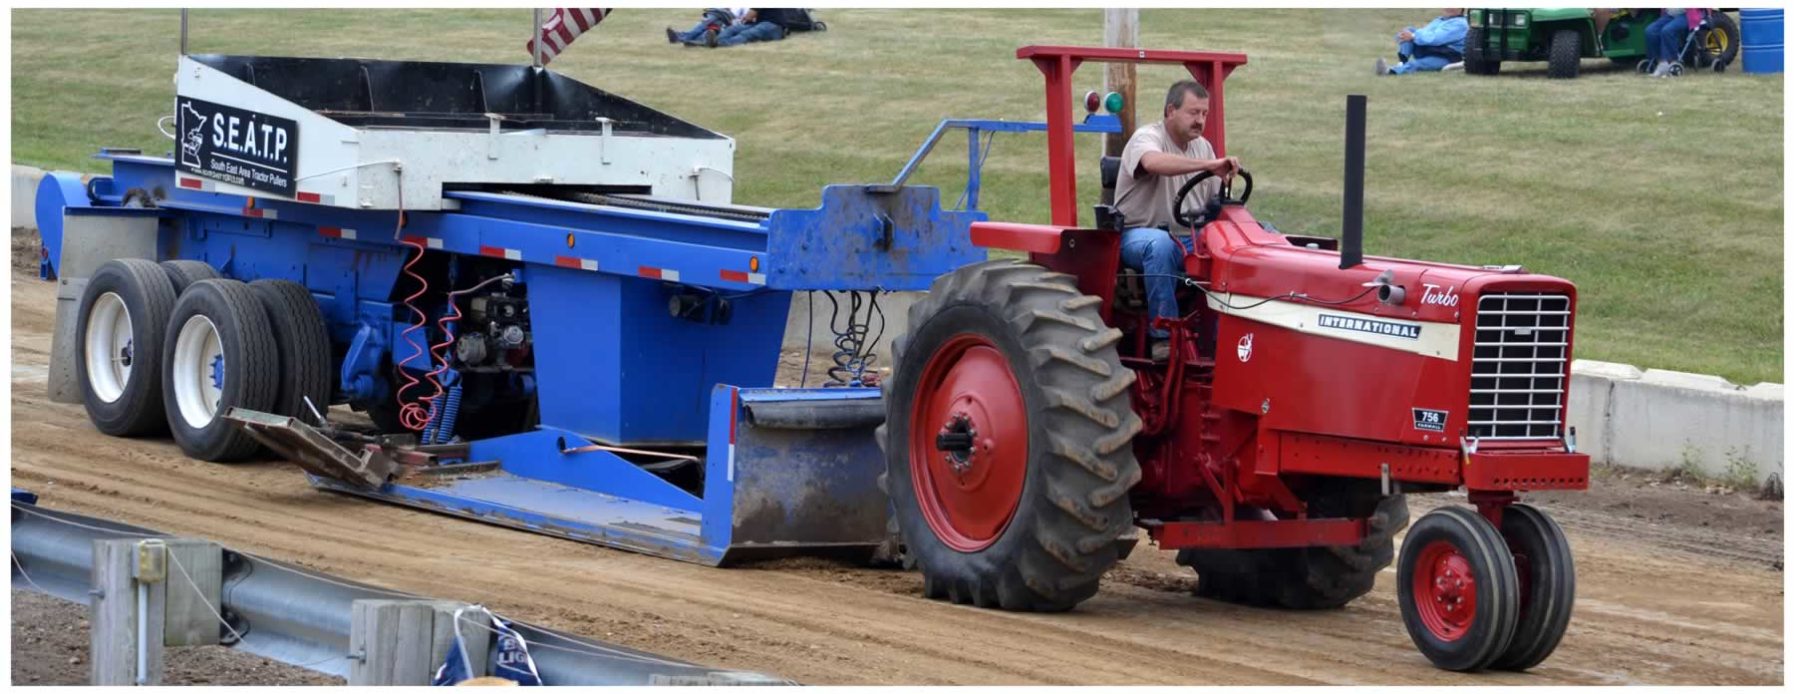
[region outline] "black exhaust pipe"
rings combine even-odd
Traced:
[[[1346,120],[1345,171],[1342,231],[1340,250],[1340,269],[1346,269],[1362,264],[1364,158],[1365,148],[1365,128],[1367,97],[1363,95],[1348,95]]]

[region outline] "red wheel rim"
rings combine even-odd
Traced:
[[[1476,609],[1476,582],[1470,561],[1452,544],[1444,540],[1436,540],[1424,547],[1416,563],[1413,576],[1413,597],[1416,610],[1422,622],[1434,636],[1444,641],[1453,641],[1462,637],[1473,623]]]
[[[999,538],[1018,508],[1026,475],[1028,448],[1027,413],[1021,391],[1005,356],[988,338],[973,334],[960,334],[949,339],[930,359],[921,373],[910,415],[909,460],[913,485],[923,516],[936,537],[956,551],[971,552],[985,548]]]

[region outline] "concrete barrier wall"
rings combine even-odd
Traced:
[[[35,211],[36,189],[44,174],[42,170],[33,167],[13,165],[11,188],[11,227],[36,228]]]
[[[1629,365],[1578,359],[1572,366],[1569,424],[1577,429],[1579,448],[1598,462],[1648,469],[1669,469],[1688,466],[1715,477],[1736,476],[1748,470],[1759,481],[1783,472],[1783,385],[1767,382],[1744,388],[1718,377],[1662,370],[1642,370]],[[833,352],[830,305],[821,294],[816,295],[814,313],[808,293],[795,293],[782,344],[786,350],[802,350],[807,341],[819,358]],[[890,340],[907,330],[907,311],[921,293],[901,292],[880,296],[884,319],[883,335],[873,347],[879,355],[875,368],[891,368]],[[35,188],[44,173],[34,168],[14,165],[12,187],[13,227],[34,227]],[[842,318],[836,322],[844,325],[847,304],[842,293],[836,292]],[[875,317],[871,330],[879,331]]]
[[[1642,370],[1629,365],[1583,360],[1572,363],[1569,424],[1577,429],[1578,447],[1597,461],[1634,468],[1665,470],[1686,466],[1709,476],[1725,478],[1753,477],[1758,483],[1783,471],[1783,384],[1763,383],[1744,388],[1715,376],[1652,369]]]

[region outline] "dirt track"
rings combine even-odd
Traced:
[[[1552,498],[1540,502],[1563,520],[1577,556],[1579,591],[1570,631],[1554,657],[1528,674],[1460,675],[1433,669],[1414,649],[1400,623],[1389,570],[1373,593],[1342,610],[1304,614],[1241,608],[1191,597],[1192,574],[1145,545],[1107,579],[1102,594],[1067,615],[1010,614],[924,600],[918,575],[806,559],[720,570],[593,547],[315,491],[285,464],[214,465],[187,460],[168,440],[109,439],[90,427],[80,406],[48,402],[45,389],[54,288],[16,270],[13,276],[13,484],[40,492],[45,505],[197,536],[369,582],[447,598],[484,602],[502,613],[695,662],[768,672],[816,684],[1297,684],[1309,683],[1602,684],[1778,684],[1784,681],[1780,505],[1689,490],[1643,490],[1636,497]],[[1416,500],[1415,515],[1437,502]]]

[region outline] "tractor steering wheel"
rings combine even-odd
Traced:
[[[1186,217],[1183,212],[1183,202],[1195,187],[1215,175],[1212,171],[1202,171],[1191,177],[1177,192],[1172,202],[1173,219],[1180,225],[1187,228],[1199,228],[1213,219],[1206,211],[1196,213],[1196,217]],[[1253,184],[1251,173],[1241,168],[1236,174],[1245,180],[1245,189],[1238,199],[1231,198],[1231,181],[1224,182],[1216,202],[1245,205],[1252,194]]]

